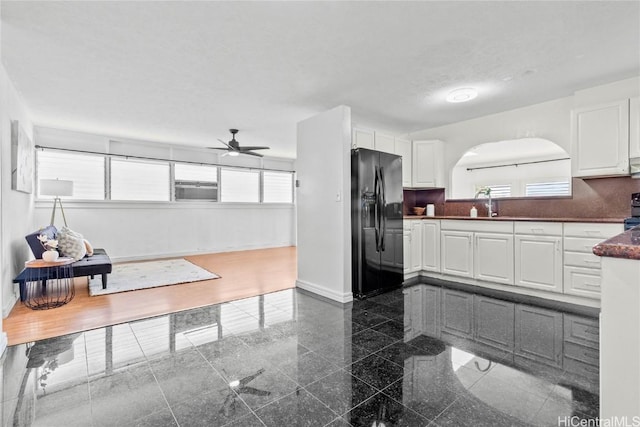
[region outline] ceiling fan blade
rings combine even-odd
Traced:
[[[250,151],[257,150],[268,149],[271,147],[261,146],[243,146],[239,147],[241,151]]]
[[[255,156],[259,157],[263,157],[263,155],[258,153],[256,153],[249,151],[242,151],[239,153],[243,154]]]
[[[231,149],[232,147],[227,143],[220,139],[218,139],[218,141],[225,145],[227,148]]]
[[[228,148],[212,147],[205,147],[208,149],[214,150],[229,151],[229,149]]]

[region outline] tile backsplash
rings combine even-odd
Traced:
[[[624,218],[630,216],[630,203],[631,193],[640,192],[640,180],[627,177],[584,179],[576,178],[572,180],[572,196],[564,198],[535,198],[504,200],[494,200],[493,208],[501,216],[538,218]],[[436,216],[468,216],[470,208],[475,204],[479,216],[486,216],[486,208],[482,199],[475,203],[471,200],[445,200],[445,189],[430,189],[426,190],[404,190],[404,215],[411,215],[413,206],[425,206],[429,203],[434,203]]]

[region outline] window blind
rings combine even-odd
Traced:
[[[248,171],[222,168],[221,171],[221,202],[247,202],[260,203],[260,176],[258,171]]]
[[[285,172],[263,171],[263,203],[293,203],[293,173]]]
[[[118,200],[161,201],[170,201],[170,169],[168,163],[157,163],[111,158],[111,200]]]
[[[557,181],[553,182],[530,183],[525,185],[525,192],[526,196],[537,196],[541,197],[552,196],[566,196],[570,195],[570,185],[569,181]]]
[[[43,179],[57,179],[73,181],[73,196],[64,197],[65,199],[86,200],[103,200],[105,196],[105,164],[104,157],[100,156],[84,154],[68,153],[53,151],[37,151],[37,174],[38,180]],[[37,196],[40,198],[53,198],[53,196],[44,196],[40,195],[40,189],[38,184],[38,192]]]

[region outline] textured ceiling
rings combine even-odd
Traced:
[[[340,104],[352,106],[353,123],[402,134],[566,96],[579,89],[640,75],[640,2],[606,1],[541,2],[537,1],[315,2],[1,2],[2,63],[23,97],[37,125],[73,129],[124,137],[214,147],[217,138],[229,140],[228,128],[240,128],[238,139],[244,145],[271,145],[270,156],[295,157],[296,122]],[[465,104],[447,104],[443,98],[452,88],[472,85],[480,90],[479,98]]]

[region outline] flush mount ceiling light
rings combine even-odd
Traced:
[[[476,89],[470,88],[460,88],[452,91],[447,95],[446,100],[449,102],[455,103],[466,102],[471,100],[477,97],[478,93]]]

